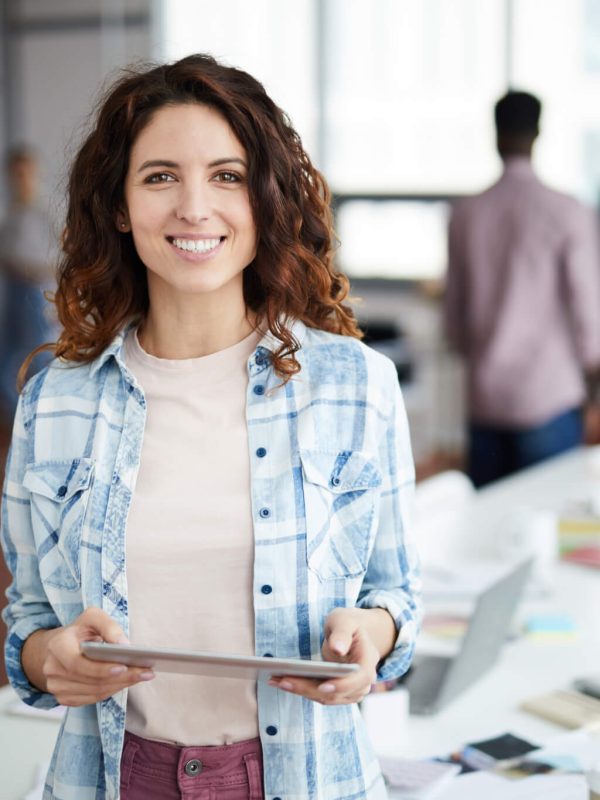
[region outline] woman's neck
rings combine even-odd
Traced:
[[[244,308],[239,309],[236,314],[230,310],[225,319],[222,315],[212,314],[201,315],[197,313],[192,315],[163,313],[154,314],[151,307],[147,316],[138,329],[138,336],[140,344],[147,353],[156,357],[174,360],[200,357],[221,351],[238,343],[248,336],[256,328],[256,321],[253,315]]]

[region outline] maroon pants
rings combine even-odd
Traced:
[[[222,746],[182,747],[148,740],[126,732],[121,762],[120,800],[264,800],[262,754],[260,738]]]

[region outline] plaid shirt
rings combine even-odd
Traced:
[[[255,532],[254,597],[256,654],[320,659],[324,619],[335,606],[388,608],[400,632],[394,650],[379,667],[380,680],[399,676],[409,667],[420,616],[418,559],[407,533],[414,479],[406,416],[392,362],[355,340],[294,324],[293,331],[301,346],[298,356],[302,371],[284,386],[270,365],[273,337],[265,336],[248,362],[247,417],[250,453],[266,447],[267,457],[251,459],[251,495]],[[145,397],[121,358],[124,332],[99,357],[87,366],[55,362],[27,383],[17,411],[3,497],[2,544],[14,580],[8,591],[6,660],[9,679],[24,701],[39,708],[53,707],[57,699],[32,687],[21,668],[20,652],[25,639],[36,630],[70,624],[87,607],[101,607],[128,632],[125,531],[141,453],[146,409]],[[385,789],[356,705],[323,706],[258,682],[259,731],[263,746],[265,798],[271,800],[386,798]],[[69,708],[54,751],[43,798],[66,800],[117,800],[127,696],[126,690],[95,705]]]

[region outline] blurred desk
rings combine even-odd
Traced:
[[[569,688],[573,678],[600,672],[600,572],[592,568],[556,562],[552,590],[547,596],[523,599],[517,617],[522,619],[532,614],[567,615],[576,624],[576,634],[571,639],[536,641],[524,636],[506,644],[497,664],[484,676],[443,710],[432,716],[409,716],[401,752],[379,749],[381,754],[420,757],[443,755],[458,749],[465,743],[511,732],[541,745],[566,729],[518,710],[518,705],[526,698],[556,689]],[[498,542],[506,517],[513,509],[525,507],[558,512],[565,501],[600,491],[599,448],[582,448],[486,487],[476,494],[461,541],[462,552],[472,559],[498,557]]]
[[[52,717],[42,716],[42,712],[34,717],[26,717],[11,713],[8,709],[20,700],[10,685],[0,688],[0,796],[1,800],[21,800],[35,784],[38,765],[49,760],[51,756],[60,725],[60,721]]]
[[[543,613],[567,615],[575,621],[578,630],[573,638],[560,641],[535,641],[525,636],[506,644],[496,665],[470,688],[460,695],[444,709],[432,716],[410,716],[401,755],[409,757],[423,757],[448,754],[468,742],[490,738],[505,732],[511,732],[541,745],[566,729],[517,709],[520,702],[535,695],[561,688],[569,688],[573,678],[600,672],[600,626],[597,619],[600,606],[600,577],[595,571],[574,565],[561,564],[557,566],[555,591],[549,598],[524,601],[518,614],[521,619],[531,613]]]

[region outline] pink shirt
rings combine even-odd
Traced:
[[[500,181],[481,194],[458,201],[452,213],[449,235],[449,264],[445,306],[446,331],[451,344],[466,358],[468,378],[468,411],[471,421],[509,427],[538,426],[559,413],[580,405],[585,397],[584,371],[600,365],[600,260],[596,225],[592,212],[570,197],[544,186],[535,176],[528,158],[508,158]]]

